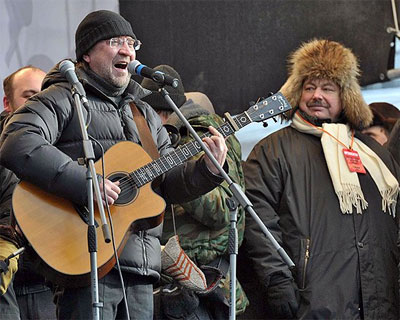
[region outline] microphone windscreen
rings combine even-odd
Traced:
[[[133,60],[135,61],[131,61],[128,65],[128,72],[132,74],[137,74],[136,71],[137,67],[141,65],[141,63],[137,60]]]
[[[59,65],[59,69],[62,75],[63,73],[64,77],[68,71],[69,70],[75,70],[75,66],[74,63],[69,60],[63,60]]]

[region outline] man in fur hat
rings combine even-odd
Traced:
[[[290,270],[251,217],[246,217],[245,248],[262,288],[256,291],[265,307],[267,315],[272,318],[331,319],[399,319],[398,269],[399,257],[397,245],[398,226],[397,209],[399,168],[388,151],[358,131],[369,126],[372,120],[372,113],[362,97],[358,81],[359,69],[357,60],[352,51],[337,42],[325,40],[313,40],[304,44],[291,56],[288,80],[281,89],[293,107],[291,126],[269,136],[256,145],[244,166],[247,195],[254,205],[254,209],[295,263],[295,268]]]

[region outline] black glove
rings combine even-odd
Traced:
[[[295,319],[298,308],[298,303],[296,286],[293,280],[285,277],[281,275],[275,275],[271,277],[271,279],[267,291],[267,300],[266,302],[268,313],[269,318],[276,319]]]

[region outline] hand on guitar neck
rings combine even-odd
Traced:
[[[223,167],[226,157],[228,148],[227,148],[224,137],[217,131],[218,130],[211,126],[210,125],[209,130],[212,136],[203,138],[203,141],[209,149],[219,164]],[[205,155],[205,161],[208,168],[211,172],[217,175],[219,174],[219,171],[214,165],[207,155]]]

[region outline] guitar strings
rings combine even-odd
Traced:
[[[146,174],[146,172],[141,173],[147,177],[141,178],[135,174],[139,169],[125,176],[119,180],[120,186],[124,187],[128,184],[132,184],[132,180],[137,187],[139,185],[134,180],[136,175],[137,180],[144,180],[147,184],[148,177],[152,178],[151,176],[157,177],[171,168],[176,165],[182,164],[187,158],[187,155],[181,158],[180,154],[184,154],[182,151],[183,147],[181,147],[157,159],[151,163],[159,162],[164,165],[162,166],[166,169],[160,173],[154,173],[151,168],[147,171],[153,173],[152,175]],[[193,141],[184,146],[190,151],[192,157],[197,151],[197,149],[195,146]],[[165,161],[168,156],[173,162],[173,166],[169,168],[163,163],[163,159]],[[141,169],[148,167],[152,164],[150,163],[142,167]],[[206,133],[203,137],[208,135]],[[162,167],[159,165],[160,169]]]
[[[189,157],[187,156],[181,157],[180,154],[184,154],[181,149],[183,148],[178,148],[177,150],[173,151],[162,157],[153,161],[161,163],[164,168],[162,170],[160,165],[158,165],[161,170],[158,172],[151,171],[151,167],[150,169],[138,174],[138,170],[130,173],[118,180],[120,182],[119,186],[121,190],[120,197],[130,192],[132,188],[141,186],[150,182],[176,165],[182,164]],[[185,146],[189,151],[190,157],[197,153],[197,149],[193,143],[190,143]],[[166,166],[167,161],[162,161],[167,159],[165,158],[169,156],[173,164],[169,164],[169,167]],[[150,163],[142,167],[142,169],[151,166],[151,163]],[[150,172],[151,174],[147,173]]]
[[[154,173],[152,174],[147,174],[147,172],[142,172],[142,177],[137,175],[139,169],[135,171],[128,174],[117,181],[120,182],[119,187],[121,190],[119,197],[121,197],[131,192],[132,188],[137,188],[141,186],[150,182],[176,165],[180,165],[189,158],[186,155],[182,160],[178,152],[183,153],[183,147],[188,148],[192,156],[199,152],[195,145],[195,141],[191,141],[191,142],[185,145],[180,147],[164,156],[157,159],[152,162],[159,162],[163,165],[166,170],[159,173],[155,173],[149,168],[148,172]],[[163,162],[168,156],[172,159],[174,165],[169,168],[167,168]],[[223,127],[228,125],[228,123],[225,123],[216,130],[225,137],[227,133],[223,131]],[[209,132],[201,136],[201,140],[205,137],[210,137],[211,133]],[[150,167],[150,163],[140,168]],[[234,122],[237,122],[236,118]],[[230,129],[231,133],[232,131],[231,127]],[[180,161],[174,160],[174,158]],[[144,184],[143,182],[139,180],[143,180]]]

